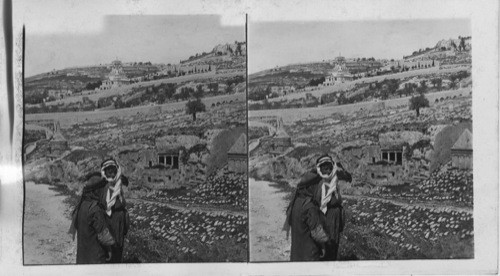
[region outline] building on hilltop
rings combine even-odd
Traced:
[[[473,150],[472,133],[466,128],[464,131],[452,147],[451,150],[452,166],[459,169],[472,169],[473,165]]]
[[[245,173],[247,169],[247,137],[243,132],[240,136],[229,150],[227,153],[228,161],[228,165],[229,171],[237,173]]]
[[[383,66],[382,62],[374,60],[368,59],[370,60],[362,59],[364,60],[347,59],[340,55],[331,61],[330,60],[330,65],[338,66],[342,66],[346,72],[348,72],[351,74],[365,73],[370,71],[379,69]]]
[[[337,64],[334,69],[330,75],[325,77],[325,81],[323,82],[323,86],[331,86],[336,84],[349,82],[353,80],[354,76],[350,73],[349,72],[345,64],[345,63],[341,64]]]
[[[108,80],[103,81],[102,85],[100,86],[99,90],[105,90],[130,84],[130,80],[126,75],[124,71],[122,62],[118,60],[116,60],[111,63],[111,70],[108,76]]]

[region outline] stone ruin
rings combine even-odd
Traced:
[[[459,169],[470,170],[473,168],[473,152],[472,133],[466,128],[464,131],[451,148],[451,152],[452,166]]]
[[[411,183],[429,176],[430,159],[425,149],[415,148],[410,155],[408,151],[412,150],[411,145],[418,141],[412,141],[409,143],[404,139],[396,139],[391,141],[381,141],[374,143],[367,141],[363,143],[354,143],[346,145],[341,149],[341,154],[348,164],[357,164],[351,167],[368,183],[375,185],[400,185],[406,183]]]
[[[229,150],[227,154],[228,160],[228,171],[236,173],[245,173],[247,170],[247,139],[246,134],[243,133],[237,140]]]

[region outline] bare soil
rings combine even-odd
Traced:
[[[286,234],[282,229],[285,219],[285,211],[288,203],[283,198],[288,194],[275,187],[270,186],[271,182],[265,181],[257,181],[253,179],[249,179],[250,205],[249,229],[250,255],[250,262],[265,262],[290,261],[290,238],[286,240]]]
[[[58,192],[50,189],[50,185],[40,184],[36,184],[32,182],[27,182],[25,187],[26,191],[25,198],[24,227],[24,242],[23,246],[24,256],[24,264],[70,264],[76,262],[76,243],[67,232],[71,223],[69,216],[71,208],[69,204],[65,203],[66,196],[62,195]]]

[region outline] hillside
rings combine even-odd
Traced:
[[[26,78],[24,94],[28,113],[51,112],[86,111],[111,106],[118,100],[116,96],[130,92],[123,100],[139,99],[127,106],[133,106],[174,101],[184,98],[186,93],[179,97],[181,89],[195,90],[197,85],[202,85],[206,96],[235,93],[243,90],[240,85],[245,79],[238,75],[243,75],[246,69],[246,42],[236,42],[217,45],[209,52],[198,53],[177,64],[153,64],[149,62],[122,62],[117,60],[109,64],[102,64],[94,66],[69,68],[49,72]],[[168,93],[165,94],[165,87],[155,87],[156,83],[165,86],[166,83],[170,83]]]
[[[189,66],[196,65],[209,65],[214,67],[218,70],[239,69],[246,69],[246,42],[240,42],[236,41],[233,43],[229,43],[216,45],[210,52],[197,53],[193,56],[190,56],[188,59],[180,61],[181,65]]]
[[[471,36],[467,37],[460,37],[456,39],[444,39],[437,42],[435,46],[431,48],[419,49],[418,51],[414,51],[411,55],[403,57],[405,60],[412,61],[430,59],[436,60],[440,61],[441,65],[471,63],[471,51],[472,47],[471,40]]]
[[[249,100],[257,102],[250,105],[250,109],[272,109],[302,107],[311,107],[326,104],[343,104],[364,101],[381,100],[410,95],[414,92],[428,92],[445,90],[468,86],[467,78],[470,74],[471,56],[471,37],[460,37],[456,39],[440,40],[434,46],[417,50],[400,60],[367,58],[350,58],[338,57],[333,60],[300,64],[293,64],[257,72],[250,75],[248,84]],[[348,79],[336,81],[334,85],[324,82],[332,73],[339,74],[347,74]],[[266,106],[264,99],[275,104]],[[343,68],[341,73],[335,72],[339,68]],[[420,87],[423,81],[424,85]]]

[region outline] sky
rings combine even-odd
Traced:
[[[250,17],[248,24],[248,67],[249,74],[263,70],[290,64],[327,60],[340,55],[349,58],[365,57],[401,59],[404,55],[408,55],[421,48],[434,47],[439,40],[471,35],[470,21],[464,19],[428,20],[368,21],[295,22],[291,21],[285,22],[252,22]]]
[[[231,43],[245,40],[245,25],[221,25],[220,16],[214,15],[114,15],[105,17],[100,31],[77,33],[63,30],[47,33],[37,33],[34,25],[30,30],[30,24],[26,24],[25,61],[25,73],[27,77],[41,73],[70,67],[105,64],[117,59],[123,62],[128,62],[177,63],[181,60],[197,53],[209,52],[218,44]]]

